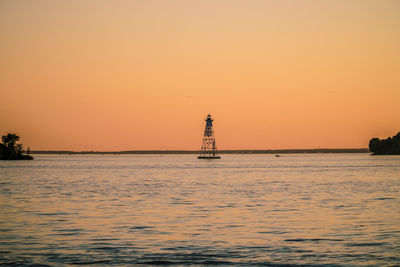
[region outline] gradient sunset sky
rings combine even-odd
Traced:
[[[95,150],[200,149],[206,114],[211,113],[213,118],[218,149],[350,148],[367,147],[370,137],[389,137],[400,131],[400,1],[205,1],[100,1],[32,1],[0,0],[0,134],[15,132],[21,136],[22,142],[34,150]]]

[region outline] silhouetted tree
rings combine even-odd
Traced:
[[[372,138],[369,142],[369,148],[371,152],[375,152],[380,149],[378,148],[379,146],[380,139],[378,138]]]
[[[14,147],[16,142],[19,141],[20,137],[18,135],[11,133],[6,134],[8,135],[4,135],[2,136],[2,140],[5,145],[11,149]]]

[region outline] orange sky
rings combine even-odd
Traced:
[[[34,150],[46,149],[59,150],[200,149],[205,117],[209,113],[213,115],[218,148],[223,149],[338,148],[367,147],[370,137],[388,137],[400,131],[400,1],[394,1],[195,1],[99,1],[2,1],[0,7],[0,133],[15,132]]]

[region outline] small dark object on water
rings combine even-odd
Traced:
[[[280,155],[275,155],[275,157],[280,157]]]

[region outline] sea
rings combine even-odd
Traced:
[[[400,156],[372,156],[367,153],[353,154],[283,154],[279,157],[269,154],[222,154],[219,160],[199,160],[196,155],[185,154],[163,155],[35,155],[34,161],[0,161],[0,266],[72,266],[81,265],[104,266],[164,265],[179,266],[235,266],[400,266]]]

